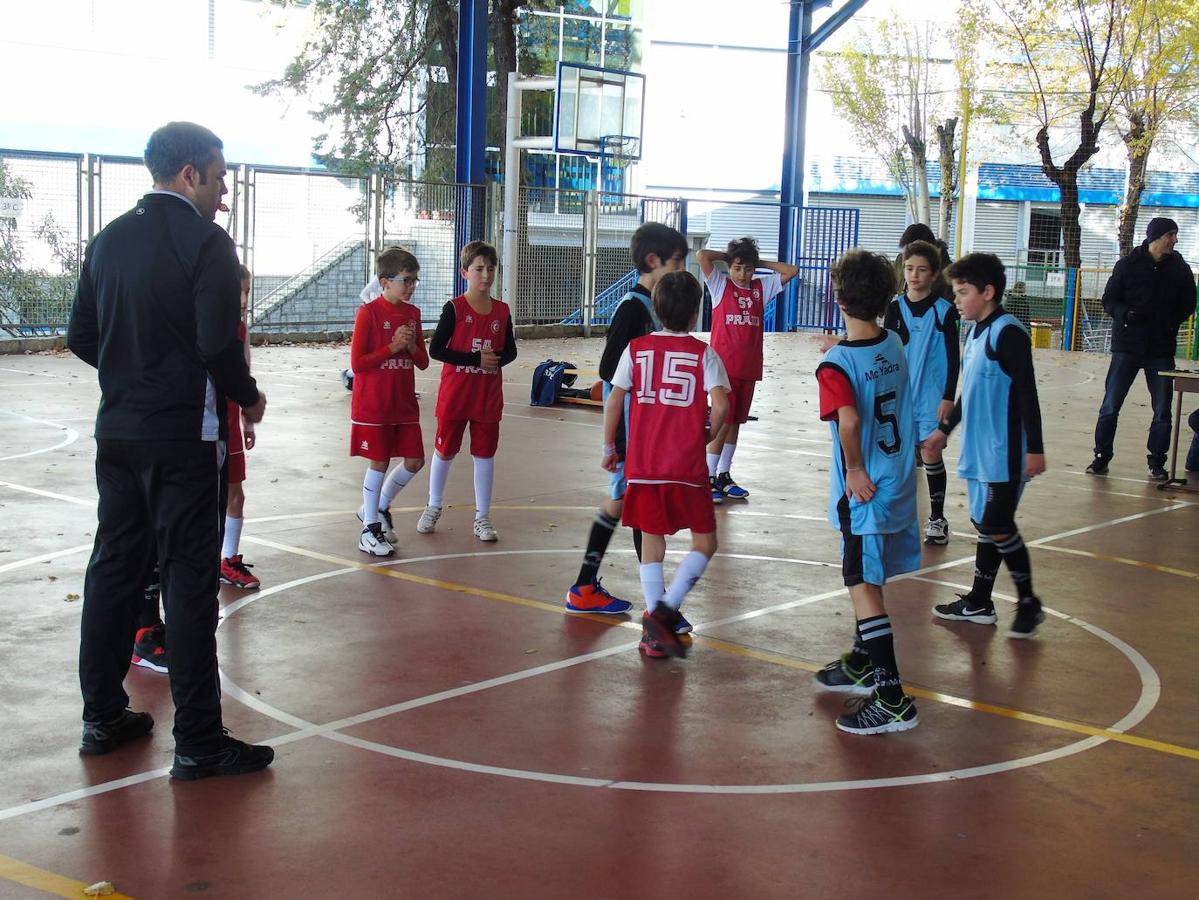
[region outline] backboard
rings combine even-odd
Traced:
[[[598,157],[613,156],[612,138],[621,138],[620,156],[629,160],[640,160],[645,76],[639,73],[568,62],[558,62],[553,147],[556,152]]]

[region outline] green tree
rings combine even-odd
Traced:
[[[1038,125],[1034,140],[1044,174],[1059,188],[1064,262],[1070,268],[1081,264],[1081,235],[1078,178],[1081,168],[1100,151],[1100,136],[1130,78],[1128,59],[1138,51],[1140,40],[1140,15],[1122,0],[1049,0],[1036,4],[1006,0],[995,0],[1003,18],[994,20],[992,31],[999,43],[1024,58],[1020,65],[1006,67],[1011,76],[1024,79],[1029,89],[1023,95]],[[1052,137],[1060,136],[1067,127],[1074,127],[1073,150],[1054,149]]]
[[[1150,155],[1157,144],[1182,130],[1193,135],[1199,124],[1199,64],[1194,46],[1199,38],[1199,12],[1193,0],[1136,0],[1136,14],[1142,25],[1142,34],[1129,53],[1130,76],[1116,99],[1116,128],[1125,147],[1128,164],[1125,198],[1120,208],[1118,238],[1121,256],[1131,252],[1135,239],[1135,226],[1147,180]]]

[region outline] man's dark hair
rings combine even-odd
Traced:
[[[910,243],[917,240],[935,244],[936,240],[934,235],[930,227],[923,223],[914,223],[906,228],[900,237],[898,245],[901,249]]]
[[[460,254],[460,267],[464,270],[468,269],[477,257],[482,257],[493,266],[498,266],[498,255],[495,247],[489,243],[481,240],[474,240],[464,246]]]
[[[633,234],[630,244],[630,254],[637,271],[643,274],[650,272],[650,268],[647,261],[650,254],[656,255],[662,263],[678,255],[685,257],[688,251],[687,239],[678,231],[664,224],[651,222],[642,225]]]
[[[880,255],[858,248],[846,252],[833,266],[830,274],[837,297],[846,314],[856,319],[874,321],[885,312],[887,305],[894,295],[895,275],[892,263]]]
[[[666,273],[655,285],[652,296],[654,308],[664,327],[669,330],[679,332],[689,331],[698,314],[703,294],[703,289],[693,275],[685,271]]]
[[[415,256],[403,247],[393,246],[388,248],[378,255],[376,262],[376,276],[380,278],[384,277],[393,278],[401,272],[419,272],[420,268],[419,263]]]
[[[902,256],[904,262],[914,256],[919,256],[925,259],[931,268],[933,275],[937,274],[942,266],[942,256],[940,248],[932,243],[921,240],[911,242],[904,246]]]
[[[207,184],[207,170],[215,151],[223,150],[223,143],[213,132],[203,126],[190,122],[178,121],[169,123],[154,131],[148,141],[144,154],[144,162],[157,185],[170,182],[186,165],[191,164],[199,172],[201,184]]]
[[[755,239],[748,236],[729,242],[726,252],[726,261],[731,265],[734,261],[739,260],[744,264],[756,269],[760,260],[759,248]]]
[[[252,279],[253,277],[251,271],[244,265],[239,265],[239,273],[241,282],[247,284],[252,283]]]
[[[995,295],[994,300],[997,304],[1002,302],[1006,286],[1006,277],[1004,264],[996,255],[982,252],[971,252],[950,265],[946,272],[946,276],[950,281],[959,280],[971,284],[981,293],[988,284],[994,287]]]

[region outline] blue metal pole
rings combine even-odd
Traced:
[[[459,0],[458,52],[455,166],[455,180],[458,185],[455,207],[455,239],[459,248],[472,241],[483,237],[485,193],[485,181],[487,46],[487,0]],[[459,290],[465,289],[461,277],[456,279]]]

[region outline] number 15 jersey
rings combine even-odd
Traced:
[[[717,387],[730,388],[728,377],[719,355],[704,342],[688,334],[663,331],[632,340],[622,355],[611,384],[630,392],[630,414],[624,475],[629,483],[677,483],[706,487],[709,481],[705,452],[707,440],[707,392]]]
[[[841,531],[857,535],[894,533],[910,527],[916,520],[916,431],[907,372],[907,363],[901,340],[894,332],[884,330],[880,338],[864,341],[843,341],[829,349],[816,371],[832,368],[844,375],[853,393],[855,406],[860,419],[863,467],[877,489],[873,499],[863,503],[846,495],[846,466],[840,442],[838,420],[830,419],[833,441],[833,460],[828,514],[830,522]]]

